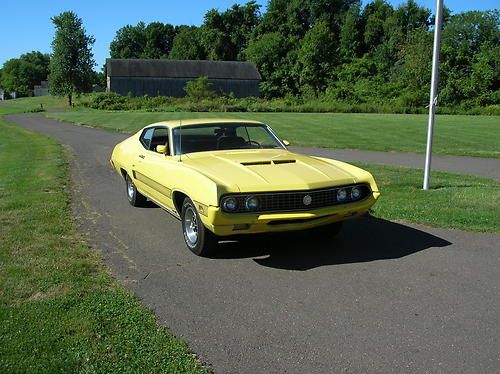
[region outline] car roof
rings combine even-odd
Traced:
[[[197,125],[209,124],[220,123],[240,123],[245,124],[243,123],[260,124],[265,124],[259,121],[238,119],[222,118],[206,118],[204,119],[185,119],[179,120],[175,120],[163,121],[154,123],[145,127],[166,126],[173,128],[179,127],[182,122],[182,126]]]

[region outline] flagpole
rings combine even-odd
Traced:
[[[427,139],[427,145],[425,163],[423,187],[424,191],[430,189],[430,176],[432,157],[432,148],[435,114],[438,99],[437,94],[439,82],[439,70],[440,48],[442,18],[443,0],[436,0],[436,10],[434,34],[433,54],[432,67],[431,84],[429,108],[428,128]]]

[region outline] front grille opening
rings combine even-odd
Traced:
[[[311,218],[303,219],[299,219],[279,220],[274,220],[267,223],[269,225],[273,225],[292,224],[305,223],[325,218],[335,216],[333,215],[329,216],[324,216]]]
[[[258,213],[271,212],[296,211],[318,209],[332,206],[341,205],[362,201],[371,195],[371,188],[366,184],[341,186],[324,189],[300,191],[289,191],[270,193],[258,193],[250,194],[232,195],[237,201],[238,209],[229,213]],[[349,191],[355,186],[361,189],[361,194],[360,198],[356,200],[352,200],[349,192],[346,200],[341,202],[337,200],[337,191],[342,188],[346,189]],[[245,204],[246,200],[249,196],[253,196],[259,199],[259,205],[258,209],[251,212],[247,210]]]

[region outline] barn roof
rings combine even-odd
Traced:
[[[185,60],[145,59],[107,59],[107,74],[111,77],[156,77],[179,78],[196,78],[202,76],[206,76],[210,79],[260,80],[261,77],[254,63],[250,62],[234,61]]]

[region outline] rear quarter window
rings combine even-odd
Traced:
[[[146,149],[149,149],[151,145],[151,141],[153,136],[154,128],[149,128],[145,130],[144,131],[141,136],[140,139],[141,142]]]

